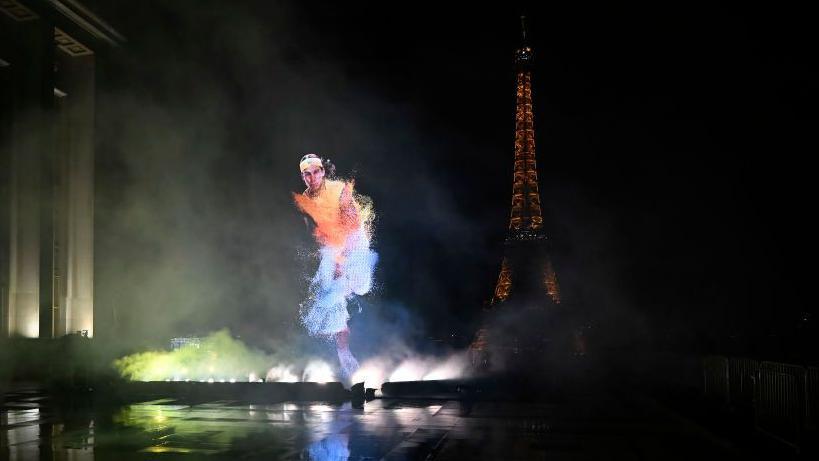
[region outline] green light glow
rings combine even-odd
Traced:
[[[116,360],[114,365],[123,378],[135,381],[162,381],[166,380],[217,381],[248,381],[250,374],[263,377],[271,364],[271,358],[262,352],[249,349],[245,344],[232,338],[228,330],[220,330],[205,337],[199,346],[186,346],[173,351],[150,351],[133,354]]]

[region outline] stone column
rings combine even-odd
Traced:
[[[0,45],[0,346],[5,337],[9,336],[9,253],[10,201],[9,197],[11,172],[10,151],[11,126],[13,101],[13,94],[11,84],[11,63],[5,59],[10,59],[9,52]],[[0,44],[6,37],[0,34]],[[3,379],[0,375],[0,384]]]
[[[39,316],[40,238],[40,203],[42,160],[51,147],[51,141],[48,111],[52,94],[51,75],[53,63],[53,28],[39,17],[14,24],[12,33],[16,36],[18,47],[12,50],[10,83],[15,90],[9,142],[9,153],[8,278],[8,321],[9,334],[37,338],[40,334]]]
[[[95,69],[95,58],[92,51],[75,40],[70,47],[60,46],[57,52],[57,85],[65,94],[58,108],[62,112],[58,118],[63,126],[57,129],[62,133],[58,154],[65,157],[58,164],[63,186],[59,189],[64,196],[56,205],[65,208],[59,211],[64,218],[54,223],[65,228],[56,231],[54,235],[65,240],[56,242],[60,261],[55,261],[55,268],[64,268],[64,274],[59,274],[64,288],[54,292],[56,296],[63,295],[64,299],[56,299],[57,305],[62,307],[60,319],[55,319],[60,328],[56,335],[78,332],[93,336],[94,326],[93,286],[94,236],[94,135],[95,113],[94,107]]]

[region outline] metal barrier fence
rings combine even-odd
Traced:
[[[757,429],[797,448],[802,439],[806,408],[805,391],[805,369],[799,366],[770,362],[762,362],[760,366],[756,389],[755,407],[755,424]]]
[[[754,384],[760,365],[759,361],[746,358],[729,358],[729,402],[733,405],[748,407],[752,407],[754,398]]]
[[[718,356],[711,356],[705,358],[703,362],[703,389],[706,397],[718,404],[727,405],[729,402],[729,362],[727,358]]]
[[[806,426],[808,430],[819,432],[819,367],[808,367],[806,372],[805,379],[806,407]]]
[[[706,397],[715,403],[725,406],[744,407],[753,408],[755,428],[798,449],[807,438],[819,431],[819,368],[765,361],[761,362],[746,358],[731,358],[720,356],[710,356],[703,359],[704,392]]]

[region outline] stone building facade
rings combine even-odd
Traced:
[[[98,63],[124,41],[123,37],[87,8],[75,0],[0,0],[0,335],[38,338],[57,337],[73,333],[94,336],[94,195],[95,121],[95,79]]]

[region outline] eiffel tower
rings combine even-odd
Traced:
[[[505,311],[523,311],[538,312],[540,317],[560,311],[561,297],[557,278],[549,253],[549,239],[544,228],[538,184],[532,94],[533,50],[527,45],[525,17],[521,17],[522,43],[515,53],[516,85],[514,160],[511,209],[501,268],[493,294],[487,306],[483,327],[478,330],[471,346],[473,357],[482,356],[492,342],[496,347],[500,341],[509,347],[520,348],[519,340],[533,342],[530,334],[527,339],[505,337],[499,340],[502,327],[493,321]]]

